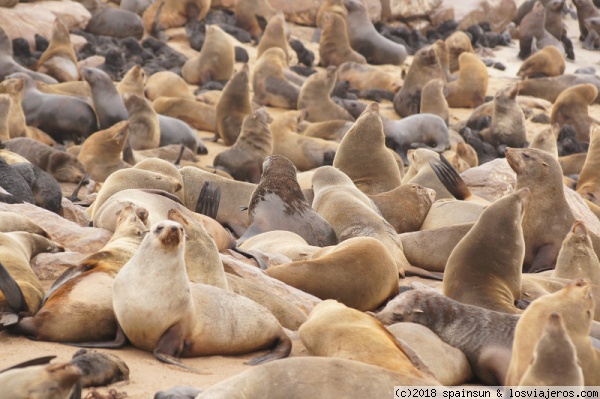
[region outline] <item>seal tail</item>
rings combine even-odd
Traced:
[[[463,200],[472,196],[472,194],[464,181],[458,172],[444,156],[440,154],[440,161],[430,161],[430,165],[439,179],[445,187],[456,199]]]
[[[206,181],[203,185],[196,203],[195,212],[209,217],[213,219],[216,219],[220,203],[221,187]]]
[[[264,355],[253,358],[244,363],[250,365],[259,365],[270,361],[287,357],[290,353],[292,348],[292,343],[289,337],[282,331],[282,336],[277,339],[274,346],[270,352]]]

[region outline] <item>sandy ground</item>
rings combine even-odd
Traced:
[[[152,354],[130,347],[116,351],[107,351],[120,357],[129,365],[131,379],[127,382],[117,383],[110,387],[120,392],[126,392],[130,398],[152,398],[155,392],[179,385],[186,385],[205,388],[245,370],[250,367],[242,363],[257,354],[250,354],[245,356],[229,357],[215,356],[182,360],[186,365],[196,368],[200,373],[195,373],[173,366],[159,363]],[[78,348],[54,343],[36,342],[20,337],[11,336],[4,332],[0,336],[0,369],[32,358],[56,354],[58,361],[68,361]],[[505,71],[488,68],[490,79],[488,95],[492,95],[500,88],[517,80],[516,73],[521,63],[517,57],[518,43],[514,40],[511,47],[500,47],[494,50],[494,57],[507,66]],[[578,40],[579,30],[576,21],[567,16],[568,32],[576,47],[576,62],[567,61],[567,73],[573,73],[577,68],[591,66],[600,68],[600,52],[591,52],[582,48]],[[209,149],[209,155],[201,156],[201,162],[206,165],[210,165],[216,154],[224,149],[222,145],[208,141],[214,134],[207,132],[199,132],[200,137],[204,139]],[[176,40],[184,35],[183,30],[175,30],[170,34],[174,40],[173,46],[189,55],[195,53],[185,45],[185,40]],[[467,109],[451,109],[451,123],[466,119],[473,110]],[[293,36],[308,41],[312,34],[312,28],[292,27]],[[295,339],[292,356],[306,355],[306,350],[299,340]],[[382,104],[382,114],[397,119],[390,102]],[[547,126],[528,122],[527,125],[529,137]],[[600,120],[600,105],[593,105],[590,109],[590,113]],[[256,52],[254,48],[247,46],[251,59],[251,66],[256,57]],[[392,73],[400,73],[400,68],[384,66],[383,69]],[[311,43],[307,46],[318,54],[316,43]],[[283,110],[268,110],[273,116]],[[98,388],[99,392],[106,393],[109,388]],[[44,281],[45,286],[49,287],[52,281]],[[409,58],[405,68],[413,59]],[[84,396],[89,391],[85,389]]]

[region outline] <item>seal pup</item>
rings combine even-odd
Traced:
[[[522,59],[526,59],[533,52],[538,49],[541,49],[549,45],[554,45],[564,56],[565,50],[562,43],[545,29],[546,15],[546,9],[541,1],[537,1],[532,10],[524,17],[519,26],[519,44],[520,50],[518,56]]]
[[[129,115],[128,120],[128,144],[134,150],[145,150],[159,147],[161,139],[161,134],[159,118],[151,104],[143,95],[133,94],[125,94],[123,97],[125,106]]]
[[[296,109],[301,87],[286,78],[284,71],[288,66],[288,61],[285,54],[281,48],[277,47],[271,47],[264,52],[255,64],[253,69],[252,84],[254,93],[253,97],[253,101],[261,105],[268,105],[279,108],[290,109]]]
[[[369,17],[366,6],[361,0],[345,0],[344,4],[348,12],[346,19],[347,31],[351,47],[366,58],[367,62],[371,64],[383,64],[402,65],[408,56],[405,46],[394,42],[382,36],[375,28]]]
[[[182,77],[170,71],[160,71],[148,77],[144,89],[144,93],[149,100],[153,101],[160,97],[170,97],[185,98],[195,100],[195,96],[190,91],[185,81]]]
[[[496,147],[503,144],[510,147],[522,147],[527,142],[525,121],[525,117],[521,107],[515,100],[519,90],[519,84],[515,85],[509,86],[497,91],[494,97],[494,107],[490,127],[481,131],[480,134],[485,141]]]
[[[130,68],[121,80],[117,85],[116,88],[119,94],[123,96],[126,94],[135,94],[143,97],[145,96],[144,89],[144,82],[146,79],[146,75],[141,65],[137,64]]]
[[[558,76],[563,74],[566,67],[565,60],[562,53],[554,46],[546,46],[538,52],[529,56],[521,65],[516,75],[523,79]]]
[[[556,99],[552,108],[550,123],[553,124],[558,123],[561,127],[568,124],[576,130],[577,134],[577,140],[581,142],[590,140],[590,126],[595,120],[588,114],[588,106],[592,104],[598,95],[598,89],[594,84],[588,83],[583,84],[578,84],[567,89],[561,92]]]
[[[205,18],[210,8],[210,1],[204,0],[163,0],[161,1],[156,1],[147,8],[142,15],[143,26],[146,32],[155,32],[184,26],[187,23],[196,20],[200,21]]]
[[[290,56],[288,48],[288,42],[290,38],[290,30],[285,20],[285,16],[282,12],[278,12],[270,18],[266,26],[263,34],[257,47],[257,59],[259,59],[266,50],[272,47],[279,47],[284,51],[286,60],[290,61]]]
[[[592,0],[573,0],[573,4],[574,4],[577,10],[577,15],[580,33],[579,40],[584,41],[588,35],[588,27],[585,19],[600,17],[600,11],[594,4]]]
[[[497,200],[484,210],[473,227],[456,246],[449,257],[444,272],[443,295],[463,303],[479,306],[492,310],[509,313],[520,313],[520,310],[515,308],[515,301],[521,300],[521,270],[525,253],[525,244],[521,222],[530,192],[529,188],[524,188],[512,194]],[[469,286],[469,290],[464,290],[465,283]],[[495,233],[499,231],[504,233],[500,236]]]
[[[430,288],[420,288],[415,289],[402,293],[388,303],[383,310],[376,314],[375,318],[385,326],[401,322],[410,322],[420,324],[427,327],[439,336],[446,343],[462,351],[466,356],[477,379],[485,385],[503,385],[509,365],[515,328],[519,319],[518,315],[493,311],[476,306],[463,304],[447,297]]]
[[[53,24],[50,42],[46,50],[42,53],[35,66],[37,71],[53,77],[59,82],[74,81],[79,80],[80,76],[79,72],[78,61],[74,50],[70,40],[69,32],[67,28],[57,16]]]
[[[121,155],[126,144],[128,136],[129,122],[126,120],[115,124],[104,130],[99,131],[93,134],[85,140],[77,157],[86,170],[90,175],[91,179],[97,182],[103,182],[115,171],[132,166],[122,160]]]
[[[99,127],[103,130],[109,128],[117,123],[128,119],[128,113],[121,96],[115,87],[111,79],[106,72],[96,68],[88,68],[86,67],[81,69],[82,78],[89,84],[92,92],[92,97],[96,114],[97,114]]]
[[[600,351],[594,348],[589,335],[592,328],[592,316],[595,306],[594,299],[590,293],[591,287],[589,281],[575,280],[562,289],[554,293],[543,296],[532,302],[521,316],[516,327],[511,361],[506,380],[506,385],[516,385],[522,379],[531,361],[536,345],[542,334],[549,318],[553,313],[557,313],[562,317],[568,336],[574,344],[584,377],[585,386],[594,386],[599,384],[600,376],[597,372],[600,365]]]
[[[409,69],[403,84],[399,91],[394,95],[393,102],[395,112],[402,117],[406,117],[420,112],[421,94],[424,86],[430,81],[434,79],[441,79],[444,83],[446,78],[436,54],[435,50],[432,46],[428,46],[417,51],[414,56],[413,61]]]
[[[12,41],[4,30],[0,26],[0,81],[4,80],[8,75],[21,72],[26,74],[37,81],[41,81],[50,84],[54,84],[59,83],[54,78],[44,74],[36,72],[24,67],[15,61],[13,57],[13,48]]]
[[[85,28],[85,31],[97,36],[108,36],[121,39],[131,37],[137,40],[141,40],[144,34],[144,29],[143,22],[139,15],[129,10],[121,8],[110,7],[105,3],[95,0],[89,0],[84,2],[86,9],[90,12],[92,16]]]
[[[318,356],[337,357],[360,361],[413,377],[422,379],[431,378],[431,374],[429,370],[415,353],[397,340],[380,322],[371,316],[357,310],[349,308],[335,300],[327,300],[318,304],[311,312],[307,320],[298,331],[299,337],[311,356]]]
[[[213,163],[214,167],[225,171],[231,175],[234,179],[253,183],[257,183],[261,180],[262,166],[265,158],[273,153],[273,136],[268,123],[272,120],[265,108],[261,107],[245,116],[241,127],[241,131],[237,139],[230,148],[218,154],[214,159]]]
[[[309,205],[296,179],[296,170],[293,164],[287,159],[279,155],[273,155],[266,158],[262,167],[262,173],[259,184],[254,191],[248,207],[248,213],[249,227],[238,241],[238,245],[242,243],[247,239],[262,232],[274,230],[286,230],[296,233],[306,240],[308,244],[318,246],[334,245],[338,242],[333,227]]]
[[[577,357],[577,352],[575,347],[567,332],[563,319],[559,313],[552,313],[549,317],[540,337],[535,346],[534,352],[532,356],[531,363],[526,370],[518,383],[521,386],[546,386],[550,385],[561,386],[584,386],[584,375],[579,361]]]
[[[395,159],[386,146],[386,140],[383,130],[383,123],[379,114],[379,105],[372,102],[356,121],[354,125],[344,136],[335,154],[333,165],[349,177],[357,188],[366,194],[373,195],[392,190],[401,184],[401,174]]]
[[[577,193],[581,195],[581,197],[590,201],[600,206],[600,176],[598,176],[598,168],[600,164],[600,126],[597,122],[590,126],[590,144],[585,161],[579,175],[576,188]]]
[[[600,285],[600,262],[594,250],[590,236],[584,222],[577,220],[573,225],[571,230],[564,239],[558,256],[556,262],[556,266],[551,275],[552,277],[568,279],[575,279],[586,278],[596,285]]]
[[[82,260],[78,265],[64,273],[54,284],[45,296],[43,305],[34,316],[21,319],[11,332],[25,335],[38,340],[57,342],[96,342],[109,340],[115,336],[117,329],[116,320],[113,312],[111,287],[115,276],[121,268],[136,252],[147,230],[148,211],[139,207],[127,206],[119,214],[114,234],[103,248]]]
[[[157,98],[152,102],[152,106],[159,115],[159,119],[165,128],[165,140],[171,136],[171,141],[176,141],[176,137],[185,137],[185,143],[193,152],[194,150],[190,145],[194,142],[184,134],[176,134],[177,129],[168,125],[174,125],[168,117],[178,119],[196,129],[211,132],[215,132],[216,126],[216,111],[213,105],[207,104],[192,98],[168,97],[162,96]],[[200,148],[199,140],[193,140],[198,142],[193,145]],[[191,138],[195,138],[197,134],[193,133]]]
[[[251,359],[248,364],[255,365],[287,356],[291,350],[291,342],[276,319],[262,306],[246,298],[209,285],[190,283],[185,268],[185,238],[182,225],[171,221],[162,221],[152,226],[137,252],[123,267],[116,276],[113,286],[113,305],[118,322],[131,343],[138,348],[152,352],[161,361],[182,366],[176,358],[192,356],[241,354],[272,347],[271,353]],[[217,308],[222,315],[217,320],[212,317]],[[165,269],[170,273],[165,279]]]
[[[79,349],[73,356],[69,363],[79,368],[82,372],[81,383],[82,387],[104,386],[123,381],[129,381],[129,369],[126,363],[117,356],[86,349]]]
[[[319,49],[320,65],[324,67],[332,65],[337,67],[346,62],[355,62],[359,64],[363,64],[367,63],[366,59],[363,55],[352,49],[348,37],[346,23],[344,17],[336,13],[330,12],[325,12],[322,18],[323,29],[320,38]]]
[[[331,99],[330,95],[334,87],[336,79],[336,71],[335,67],[328,67],[326,70],[318,72],[312,75],[305,81],[300,90],[297,107],[298,110],[306,110],[305,120],[312,122],[328,121],[332,119],[354,121],[354,118],[342,107],[337,104]]]
[[[446,98],[449,106],[453,108],[474,108],[484,103],[488,85],[488,75],[487,68],[483,62],[473,53],[464,52],[459,55],[459,76],[457,80],[449,82],[447,86],[448,90],[448,95]]]
[[[339,66],[336,73],[338,81],[349,81],[349,89],[364,91],[372,89],[378,89],[385,90],[392,93],[396,93],[402,86],[402,82],[398,77],[369,65],[348,61]]]
[[[11,203],[23,203],[25,202],[35,204],[35,199],[28,183],[18,170],[7,163],[4,158],[0,157],[0,188],[3,188],[0,192],[0,202]]]
[[[230,146],[234,144],[240,133],[244,117],[251,112],[249,76],[249,65],[245,63],[241,70],[234,75],[225,86],[217,103],[215,112],[216,128],[215,139],[220,137],[226,146]]]
[[[233,74],[235,59],[235,52],[233,44],[229,36],[217,25],[207,25],[204,44],[198,56],[190,59],[183,64],[181,71],[182,77],[188,84],[197,85],[203,85],[210,81],[226,81],[230,79]]]
[[[420,113],[427,113],[436,115],[443,119],[447,126],[449,122],[449,118],[448,103],[446,99],[447,92],[446,83],[441,79],[437,78],[431,80],[426,84],[423,87],[421,94],[420,105],[419,107]]]
[[[458,30],[450,35],[444,42],[448,53],[448,65],[450,73],[456,73],[459,69],[459,56],[464,52],[474,53],[470,38],[465,32]],[[439,47],[437,52],[435,53],[439,53]],[[437,46],[433,47],[436,48]]]
[[[273,154],[280,155],[285,157],[290,160],[299,171],[307,171],[327,164],[331,164],[335,153],[339,147],[338,143],[314,137],[302,135],[296,132],[298,123],[299,114],[295,111],[289,111],[274,119],[271,125],[271,129],[273,136]]]
[[[302,252],[303,258],[292,262],[271,266],[265,271],[267,275],[324,300],[329,299],[335,299],[347,306],[361,311],[374,310],[398,293],[398,268],[394,259],[384,245],[374,238],[368,237],[355,237],[346,240],[334,246],[307,250],[306,245]],[[375,265],[371,259],[378,259]]]
[[[12,168],[18,172],[23,178],[30,188],[34,198],[34,202],[37,206],[58,214],[62,216],[62,191],[59,184],[56,179],[32,163],[26,162],[12,164]]]
[[[38,397],[48,399],[69,399],[82,396],[80,391],[78,396],[73,396],[76,385],[80,379],[82,374],[79,368],[69,363],[52,363],[48,365],[37,365],[26,367],[17,367],[0,373],[0,383],[3,388],[2,394],[3,398],[20,399],[26,399]]]

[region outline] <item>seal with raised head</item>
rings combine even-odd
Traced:
[[[458,30],[451,34],[445,41],[446,48],[448,53],[448,64],[450,73],[456,73],[459,69],[459,56],[464,52],[474,53],[470,38],[464,31]]]
[[[262,232],[274,230],[287,230],[298,234],[306,240],[308,244],[318,246],[335,245],[337,241],[336,235],[331,225],[312,208],[307,202],[296,179],[296,168],[287,158],[277,155],[268,156],[263,164],[263,169],[260,181],[253,194],[249,204],[248,213],[250,225],[242,237],[238,240],[238,244],[253,236]]]
[[[464,52],[459,55],[459,76],[457,80],[448,83],[448,95],[446,98],[449,106],[453,108],[474,108],[484,103],[488,85],[489,78],[487,68],[483,62],[474,53]]]
[[[553,124],[558,123],[561,127],[568,124],[576,130],[577,134],[577,141],[590,141],[590,126],[594,119],[588,114],[588,106],[595,102],[598,93],[598,89],[594,84],[588,83],[573,86],[561,92],[554,103],[551,114],[550,122]]]
[[[600,126],[597,122],[590,126],[590,143],[585,161],[579,175],[577,182],[576,191],[584,198],[600,206],[600,177],[598,168],[600,165]]]
[[[128,142],[133,150],[142,150],[155,148],[159,147],[161,139],[161,131],[158,116],[151,104],[145,97],[131,93],[123,96],[125,106],[129,115],[128,120],[129,125],[128,132]]]
[[[497,91],[494,97],[494,107],[490,127],[481,131],[480,134],[485,141],[496,147],[502,144],[511,147],[523,147],[527,140],[526,134],[525,117],[521,107],[515,100],[519,90],[519,84],[509,86]]]
[[[600,285],[600,262],[594,250],[592,242],[588,231],[584,223],[578,220],[574,223],[572,228],[565,238],[563,242],[556,262],[556,266],[552,273],[552,277],[567,279],[578,279],[585,278],[590,280],[594,285]]]
[[[252,38],[256,39],[262,34],[263,28],[261,25],[261,19],[268,21],[276,12],[267,0],[254,0],[250,1],[235,1],[234,8],[235,22],[236,26],[249,32]]]
[[[106,72],[96,68],[82,68],[81,73],[83,78],[90,86],[92,93],[94,108],[98,118],[98,122],[100,129],[107,129],[119,122],[127,120],[128,113],[121,96],[114,85],[111,79]]]
[[[144,89],[144,83],[146,75],[142,67],[138,64],[137,64],[130,68],[121,80],[116,86],[117,90],[122,97],[126,94],[136,94],[143,97],[145,96]]]
[[[257,47],[257,59],[261,57],[266,50],[272,47],[279,47],[284,51],[287,61],[289,61],[288,41],[290,37],[290,32],[289,27],[286,22],[284,14],[282,12],[278,12],[270,18],[266,26],[263,34]]]
[[[420,107],[420,113],[427,113],[436,115],[443,119],[447,126],[449,122],[449,116],[448,103],[446,99],[448,92],[445,82],[441,78],[436,78],[431,80],[426,84],[423,87],[421,94]]]
[[[338,66],[345,62],[355,62],[364,65],[367,61],[363,55],[352,49],[348,37],[346,23],[344,17],[332,12],[327,12],[322,16],[323,28],[320,39],[319,48],[320,64],[324,67],[331,65]]]
[[[226,146],[230,146],[234,144],[241,131],[242,122],[246,115],[250,113],[252,109],[250,100],[249,68],[248,64],[244,64],[243,68],[233,76],[225,86],[220,96],[216,106],[216,112],[215,116],[216,122],[216,128],[215,139],[221,138]]]
[[[588,27],[585,19],[600,17],[600,11],[594,4],[592,0],[573,0],[573,4],[574,4],[577,10],[577,15],[580,33],[579,40],[584,41],[588,35]]]
[[[134,256],[124,265],[115,278],[113,286],[113,305],[117,319],[123,331],[131,343],[138,348],[152,352],[161,361],[182,366],[176,358],[212,355],[226,355],[241,354],[272,347],[271,353],[251,359],[248,364],[258,364],[287,356],[291,350],[291,341],[275,318],[262,306],[246,298],[209,285],[190,283],[185,266],[185,238],[182,225],[172,221],[163,221],[153,225]],[[213,317],[215,310],[222,314],[217,320]]]
[[[77,58],[72,46],[68,29],[57,16],[53,24],[52,33],[49,45],[39,58],[35,66],[37,71],[53,77],[60,82],[79,80],[79,68]]]
[[[301,88],[298,99],[297,110],[306,110],[306,120],[312,122],[328,121],[333,119],[354,121],[354,119],[344,108],[337,104],[331,99],[330,94],[334,87],[336,79],[336,71],[335,67],[328,67],[326,70],[318,72],[310,76],[304,83]]]
[[[226,81],[230,79],[233,74],[235,59],[235,52],[233,44],[229,36],[216,24],[206,26],[206,37],[199,55],[186,61],[181,70],[183,79],[189,84],[196,85],[203,85],[210,81]]]
[[[144,12],[142,16],[143,25],[146,32],[154,32],[183,26],[187,23],[196,20],[203,20],[209,11],[211,2],[207,0],[160,0],[152,3]]]
[[[261,105],[268,105],[279,108],[290,109],[296,109],[300,90],[300,86],[287,79],[285,75],[285,70],[288,66],[288,61],[285,54],[281,48],[277,47],[273,47],[266,50],[256,62],[253,69],[252,85],[254,93],[253,97],[253,101]]]

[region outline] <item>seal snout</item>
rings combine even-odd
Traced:
[[[176,247],[182,242],[184,234],[183,230],[183,226],[179,223],[171,221],[163,221],[156,224],[152,230],[153,232],[165,247]]]

